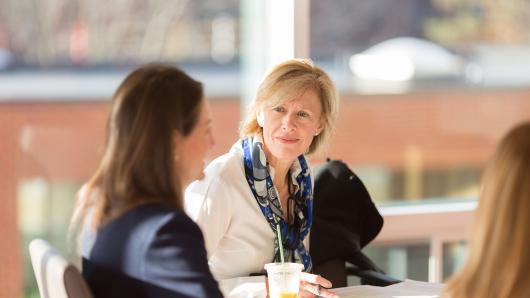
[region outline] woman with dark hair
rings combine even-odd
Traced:
[[[148,65],[133,71],[120,86],[114,96],[107,128],[108,132],[105,152],[97,171],[79,193],[78,203],[72,221],[72,232],[80,234],[83,274],[96,297],[222,297],[221,293],[208,267],[203,237],[199,228],[183,211],[183,189],[194,180],[203,177],[203,160],[214,142],[210,127],[210,112],[207,102],[203,98],[202,85],[177,68],[163,65]]]

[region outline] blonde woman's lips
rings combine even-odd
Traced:
[[[295,138],[289,138],[281,137],[277,137],[277,141],[278,139],[281,143],[288,144],[292,144],[297,143],[299,139]]]

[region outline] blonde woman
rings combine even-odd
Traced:
[[[291,59],[277,66],[269,73],[260,85],[249,114],[241,129],[241,139],[235,143],[228,153],[214,160],[206,169],[206,179],[192,185],[187,189],[185,198],[187,211],[198,224],[204,233],[210,268],[215,277],[220,280],[262,272],[265,264],[280,261],[279,244],[277,236],[277,227],[281,232],[285,258],[289,262],[302,263],[306,272],[311,272],[312,264],[307,245],[307,237],[311,228],[312,218],[313,179],[311,170],[305,156],[317,151],[329,139],[337,113],[338,99],[335,87],[329,76],[308,59]],[[333,294],[327,291],[320,292],[320,286],[329,287],[331,283],[323,278],[307,275],[308,282],[302,286],[302,294],[309,292],[324,296]]]
[[[524,123],[514,128],[503,138],[485,172],[469,249],[468,259],[462,270],[447,283],[446,296],[453,298],[469,298],[474,297],[489,298],[507,298],[530,297],[530,155],[530,123]]]
[[[203,176],[203,160],[213,143],[210,127],[210,113],[207,101],[203,97],[202,85],[177,68],[163,65],[148,65],[133,71],[124,81],[115,93],[108,122],[107,144],[100,166],[81,192],[73,220],[73,229],[80,225],[84,226],[81,245],[83,266],[82,272],[96,297],[222,297],[221,293],[208,267],[203,237],[198,226],[184,213],[182,191],[190,182]]]

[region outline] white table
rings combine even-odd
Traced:
[[[385,287],[366,286],[366,285],[354,286],[332,289],[342,298],[407,298],[429,298],[440,297],[443,289],[443,284],[432,283],[410,280],[406,280],[403,282]],[[264,276],[255,276],[253,277],[243,277],[224,280],[220,282],[221,289],[225,297],[234,298],[266,298]]]
[[[335,293],[339,295],[342,298],[355,298],[359,297],[372,298],[388,298],[399,297],[403,298],[408,297],[420,297],[429,298],[440,297],[443,290],[443,284],[432,283],[410,280],[406,280],[403,282],[385,287],[366,286],[365,285],[340,288],[334,289]]]

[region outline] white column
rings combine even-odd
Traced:
[[[242,86],[241,95],[242,117],[246,112],[246,108],[253,99],[259,84],[267,71],[284,60],[296,57],[309,57],[309,0],[240,0],[241,12],[241,62]]]
[[[436,235],[433,235],[430,240],[429,266],[428,270],[429,276],[428,275],[429,282],[434,282],[438,283],[442,282],[443,270],[443,243],[442,238]]]

